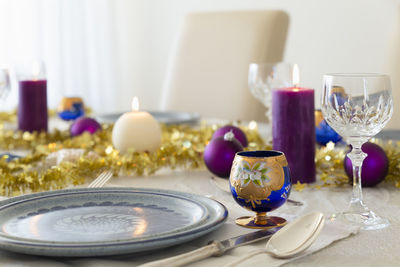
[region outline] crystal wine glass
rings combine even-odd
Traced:
[[[258,99],[267,109],[266,115],[268,119],[268,122],[271,122],[271,115],[272,111],[271,106],[271,90],[274,88],[278,88],[291,87],[293,84],[293,72],[294,64],[283,62],[279,62],[277,63],[253,63],[249,65],[248,84],[250,91],[256,99]]]
[[[4,101],[7,97],[11,89],[10,77],[9,72],[7,69],[1,69],[0,67],[0,101]]]
[[[363,199],[361,183],[361,174],[362,164],[367,155],[361,149],[362,145],[382,130],[392,116],[393,109],[390,78],[386,75],[380,74],[370,74],[363,73],[359,74],[330,74],[324,75],[324,81],[322,97],[322,112],[325,119],[329,125],[341,135],[352,146],[352,150],[348,155],[352,163],[353,169],[353,191],[349,207],[347,211],[332,216],[332,218],[340,218],[360,225],[362,229],[370,230],[383,228],[389,225],[389,221],[378,216],[363,203]]]

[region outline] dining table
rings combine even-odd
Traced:
[[[390,221],[390,226],[383,229],[370,231],[355,229],[350,225],[335,225],[329,218],[330,214],[346,209],[350,198],[352,189],[350,185],[343,187],[321,187],[307,186],[299,190],[292,188],[289,198],[301,202],[301,206],[287,202],[282,206],[268,214],[285,218],[290,222],[296,218],[315,211],[322,212],[326,218],[326,224],[322,234],[309,249],[293,258],[285,259],[276,259],[265,253],[258,254],[236,266],[390,266],[399,266],[400,260],[400,192],[394,185],[385,182],[373,187],[363,189],[365,201],[371,209]],[[141,176],[114,176],[104,187],[111,187],[141,189],[157,189],[178,191],[203,196],[217,201],[225,206],[228,211],[228,216],[225,222],[217,229],[193,240],[180,244],[165,248],[142,252],[110,256],[80,257],[55,257],[32,255],[0,250],[0,266],[135,266],[149,262],[185,253],[206,245],[213,240],[222,240],[251,232],[255,230],[237,226],[234,219],[247,215],[253,215],[253,213],[239,206],[235,201],[229,191],[227,179],[216,177],[205,168],[195,169],[174,169],[165,168],[151,175]],[[211,257],[186,265],[189,266],[223,266],[233,262],[257,249],[265,247],[267,240],[263,240],[229,250],[224,255]],[[395,133],[390,132],[389,138],[400,137],[399,132]],[[72,187],[86,188],[87,184]],[[328,240],[324,243],[324,238]]]

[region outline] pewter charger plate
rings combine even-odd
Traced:
[[[133,253],[157,249],[189,241],[216,229],[223,224],[227,217],[227,209],[218,202],[202,196],[166,190],[115,188],[96,188],[94,189],[74,189],[51,191],[12,198],[0,202],[0,248],[7,250],[34,255],[75,257],[82,256],[100,256]]]
[[[189,124],[196,123],[200,119],[200,115],[196,113],[183,112],[167,111],[164,112],[160,111],[149,111],[149,112],[158,122],[168,124],[166,125],[177,124]],[[96,117],[100,122],[107,123],[113,123],[124,113],[115,113],[111,114],[105,114],[96,116]]]

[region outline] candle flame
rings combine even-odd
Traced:
[[[132,111],[139,111],[139,102],[138,97],[134,96],[136,97],[133,97],[132,104]]]
[[[41,65],[39,61],[35,61],[33,62],[32,63],[32,74],[35,79],[37,79],[39,76],[41,72]]]
[[[292,79],[294,87],[298,87],[300,82],[300,79],[299,68],[297,64],[294,64],[293,69],[293,74]]]

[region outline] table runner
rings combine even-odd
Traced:
[[[234,221],[235,217],[252,214],[236,204],[230,195],[216,187],[211,180],[211,174],[206,170],[186,171],[176,171],[164,170],[154,176],[146,177],[115,177],[108,186],[125,186],[141,188],[159,188],[175,190],[198,194],[209,195],[222,202],[228,208],[230,215],[225,225],[218,230],[203,237],[181,245],[147,254],[118,256],[99,258],[51,258],[32,256],[0,251],[0,265],[37,266],[63,266],[67,265],[90,266],[132,266],[149,261],[171,256],[197,248],[214,239],[224,239],[251,231],[235,225]],[[319,266],[323,265],[336,266],[370,266],[374,265],[389,266],[397,266],[400,261],[400,243],[397,239],[400,235],[400,195],[397,189],[389,185],[382,184],[374,188],[366,188],[365,193],[365,200],[372,209],[377,211],[382,216],[389,218],[392,226],[381,230],[373,231],[362,231],[356,235],[340,241],[316,253],[286,264],[288,266]],[[314,211],[320,211],[328,215],[333,211],[345,209],[352,189],[348,188],[331,188],[319,189],[307,188],[301,192],[292,191],[291,198],[303,201],[306,205],[299,207],[286,204],[271,214],[280,215],[289,219]],[[265,245],[265,241],[231,250],[221,257],[214,257],[189,265],[192,266],[222,266],[255,249],[259,249]],[[261,254],[239,266],[253,266],[258,263],[264,266],[273,266],[268,255]]]

